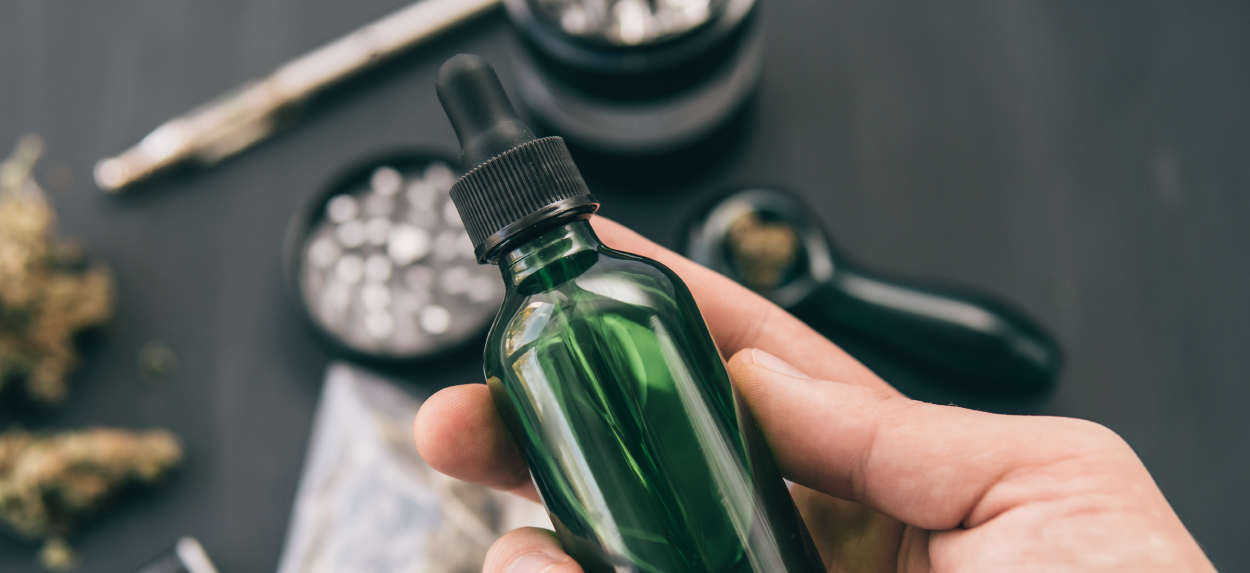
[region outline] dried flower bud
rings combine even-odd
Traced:
[[[733,261],[739,268],[743,281],[750,288],[758,292],[767,292],[779,286],[794,263],[798,254],[799,238],[794,229],[785,221],[763,221],[754,213],[747,213],[737,218],[729,227],[727,240]]]
[[[10,430],[0,434],[0,521],[23,537],[49,539],[69,534],[79,522],[97,510],[113,493],[130,483],[153,484],[182,461],[182,447],[177,437],[164,430],[136,432],[101,428],[47,435],[32,434],[21,430]]]
[[[56,214],[46,196],[33,177],[32,170],[43,149],[42,139],[28,134],[20,140],[12,156],[0,165],[0,390],[8,381],[23,380],[28,395],[37,401],[54,404],[62,401],[67,393],[66,378],[77,362],[73,341],[74,335],[82,330],[102,324],[111,316],[114,302],[113,280],[108,269],[100,264],[81,269],[80,255],[75,247],[55,242],[53,236]]]

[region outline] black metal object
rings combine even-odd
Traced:
[[[571,144],[597,153],[631,157],[660,155],[696,145],[733,119],[749,101],[759,81],[763,65],[763,33],[756,0],[730,0],[711,3],[705,21],[679,34],[625,45],[571,35],[528,0],[510,0],[504,4],[524,46],[512,52],[517,73],[517,92],[528,114],[548,131],[567,138]]]
[[[765,220],[785,222],[793,229],[798,239],[797,255],[775,287],[760,293],[815,326],[834,325],[871,337],[903,355],[978,386],[1006,392],[1034,391],[1046,388],[1060,371],[1062,360],[1058,343],[1038,325],[1014,307],[978,291],[886,278],[865,269],[838,252],[813,215],[811,209],[792,195],[770,190],[754,189],[734,193],[719,201],[690,227],[686,252],[691,259],[743,283],[742,269],[735,265],[727,244],[730,228],[739,217],[751,214]]]

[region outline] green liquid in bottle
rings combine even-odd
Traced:
[[[687,288],[674,273],[656,262],[603,247],[585,220],[557,227],[506,254],[499,262],[509,292],[489,337],[485,354],[485,370],[495,401],[527,463],[566,550],[589,572],[815,572],[823,569],[773,460],[748,411],[736,397],[721,358]]]
[[[603,247],[586,220],[598,206],[560,137],[539,138],[518,117],[491,66],[481,57],[461,53],[447,61],[438,72],[437,93],[459,138],[467,173],[450,190],[480,262],[499,263],[508,293],[488,338],[484,367],[493,398],[529,468],[565,550],[589,573],[814,573],[824,570],[758,428],[734,391],[721,358],[687,288],[674,273],[654,261]]]

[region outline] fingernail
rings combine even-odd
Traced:
[[[776,372],[796,377],[805,378],[810,378],[806,374],[782,360],[764,351],[757,349],[751,349],[750,354],[754,364]]]
[[[562,563],[542,553],[530,553],[516,560],[508,569],[506,573],[542,573]]]

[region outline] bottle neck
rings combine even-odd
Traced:
[[[504,280],[510,289],[518,289],[524,284],[549,275],[549,279],[541,282],[560,282],[574,277],[566,275],[573,271],[571,263],[579,253],[596,253],[603,245],[595,234],[588,220],[580,219],[557,226],[539,235],[505,254],[498,261]],[[553,267],[559,267],[560,272],[550,273]]]

